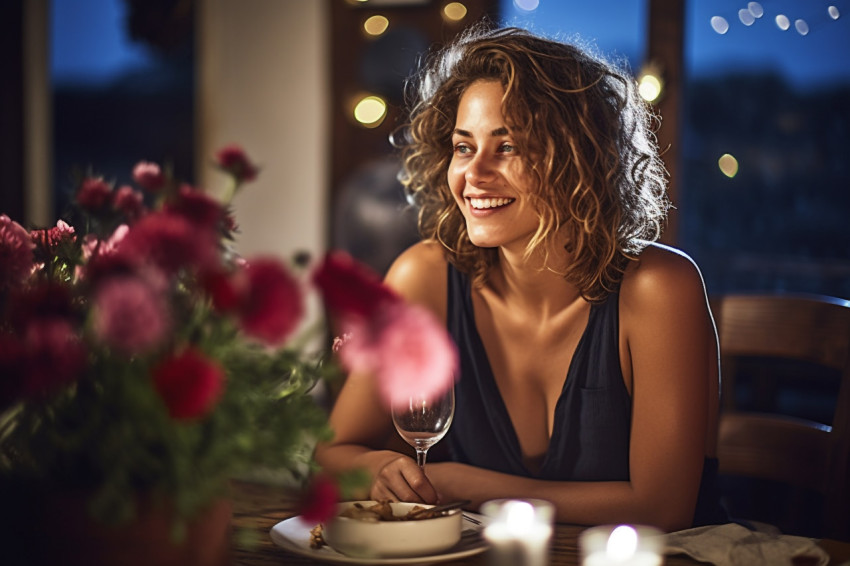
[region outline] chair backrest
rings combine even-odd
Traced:
[[[825,295],[727,295],[714,298],[712,302],[720,340],[723,396],[718,438],[718,453],[721,477],[755,478],[786,487],[797,494],[787,503],[791,507],[769,517],[749,517],[772,523],[789,533],[850,540],[850,373],[850,302]],[[811,372],[799,368],[814,367],[825,368],[833,380],[839,380],[834,389],[838,391],[830,421],[823,423],[806,418],[766,412],[767,408],[758,404],[745,410],[737,404],[737,394],[739,390],[738,371],[746,363],[754,364],[756,359],[764,362],[771,359],[799,369],[795,372],[781,372],[783,380],[800,380],[804,386],[815,387],[814,380],[824,381],[823,372],[816,379]],[[799,502],[802,492],[820,494],[821,499],[815,507],[818,517],[808,517]],[[757,375],[756,392],[771,391],[771,373]],[[793,533],[800,520],[818,526],[816,534],[805,532]],[[773,373],[780,366],[771,365]],[[806,365],[793,366],[796,361]]]

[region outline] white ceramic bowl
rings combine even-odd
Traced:
[[[331,548],[352,557],[409,557],[436,554],[451,548],[460,541],[462,529],[462,510],[456,509],[440,516],[428,519],[371,522],[353,518],[338,516],[342,512],[358,503],[365,507],[373,505],[374,501],[351,501],[338,504],[337,515],[323,525],[323,538]],[[418,504],[398,502],[391,504],[394,516],[404,516]]]

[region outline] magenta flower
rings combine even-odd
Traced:
[[[171,325],[168,307],[162,295],[140,278],[132,277],[113,277],[103,282],[98,286],[93,303],[93,329],[96,336],[110,347],[125,355],[132,355],[149,351],[163,342],[170,329]]]
[[[149,214],[133,225],[118,246],[118,252],[127,257],[135,257],[153,264],[169,275],[184,269],[192,270],[216,265],[218,258],[218,251],[215,233],[209,230],[200,229],[183,216],[172,212],[163,211]]]
[[[319,474],[313,478],[298,505],[299,513],[304,520],[310,523],[320,523],[328,520],[336,514],[336,506],[340,499],[340,490],[336,481],[331,477],[325,474]]]
[[[357,318],[348,319],[345,325],[347,337],[339,349],[340,360],[349,371],[370,373],[377,377],[380,395],[387,406],[407,401],[410,395],[438,396],[452,386],[458,369],[458,358],[457,349],[446,331],[433,314],[422,306],[398,302],[389,305],[378,315],[369,320]]]
[[[25,280],[32,271],[34,258],[33,253],[34,245],[25,229],[5,215],[0,215],[0,291],[18,286]]]
[[[80,207],[90,212],[99,212],[110,204],[113,196],[112,187],[101,178],[85,178],[82,182],[76,194],[76,200]]]
[[[143,195],[128,185],[123,185],[115,193],[113,204],[114,208],[123,214],[128,221],[134,221],[143,215],[146,209],[144,204]]]
[[[242,148],[237,145],[233,144],[220,149],[215,155],[216,161],[219,167],[232,175],[238,182],[251,181],[255,179],[258,173],[258,168],[250,161]]]
[[[182,184],[175,199],[164,206],[165,211],[179,214],[194,224],[208,230],[219,230],[222,226],[226,215],[223,207],[219,202],[188,184]]]
[[[326,305],[334,313],[343,318],[352,317],[372,317],[386,305],[401,301],[400,297],[391,289],[383,284],[377,274],[355,260],[349,254],[342,252],[332,252],[327,254],[322,263],[313,273],[313,282],[321,292]]]
[[[270,345],[280,345],[294,331],[304,312],[302,291],[298,282],[278,260],[270,258],[251,259],[245,269],[247,277],[247,291],[239,310],[239,320],[242,330],[248,335]]]
[[[21,393],[26,397],[42,398],[75,381],[83,375],[87,366],[87,351],[79,335],[69,320],[61,317],[45,317],[31,320],[26,328],[23,344],[26,356],[24,367],[24,380]]]
[[[144,161],[140,161],[134,168],[132,174],[133,178],[138,185],[147,190],[153,193],[160,191],[164,187],[166,179],[158,164]]]
[[[208,358],[197,349],[190,347],[177,354],[169,357],[154,368],[152,375],[154,385],[166,406],[171,417],[176,420],[191,420],[201,418],[210,412],[224,391],[225,372],[217,362]]]

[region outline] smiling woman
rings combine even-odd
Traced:
[[[422,470],[397,442],[388,411],[379,404],[378,383],[369,379],[348,379],[330,416],[335,440],[318,448],[317,460],[331,472],[364,467],[371,475],[370,498],[424,502],[470,499],[474,507],[497,498],[549,499],[554,505],[558,521],[583,524],[635,522],[673,529],[725,521],[715,490],[718,395],[717,340],[698,268],[678,250],[650,243],[659,237],[667,208],[664,172],[651,131],[652,117],[626,73],[575,46],[536,36],[521,29],[489,29],[482,26],[471,29],[445,49],[431,54],[410,91],[410,124],[401,140],[405,168],[403,182],[418,206],[422,241],[401,254],[387,273],[386,282],[407,300],[424,306],[446,323],[461,355],[454,420],[444,440],[449,457]]]

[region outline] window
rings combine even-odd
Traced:
[[[850,4],[832,5],[824,0],[744,2],[721,0],[687,3],[685,61],[688,69],[681,137],[682,152],[679,244],[699,262],[711,294],[735,291],[781,291],[823,293],[850,299],[850,66]]]
[[[192,4],[173,0],[142,1],[130,0],[83,0],[74,2],[52,2],[50,18],[50,70],[53,93],[53,154],[54,216],[63,215],[74,187],[74,173],[93,172],[118,183],[128,183],[133,165],[143,159],[170,165],[180,179],[191,180],[193,176],[194,72]]]

